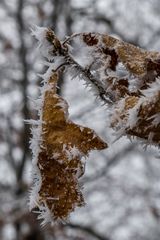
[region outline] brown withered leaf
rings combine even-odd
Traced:
[[[102,58],[102,64],[104,63],[106,75],[106,79],[102,81],[106,83],[106,92],[111,95],[112,104],[115,106],[112,109],[111,125],[114,129],[119,131],[119,134],[139,137],[149,144],[154,144],[160,146],[160,74],[160,52],[149,51],[142,49],[133,45],[107,35],[86,33],[82,34],[84,42],[89,46],[95,47],[96,51],[100,53],[98,58]],[[118,73],[119,67],[122,67],[124,74],[123,78]],[[144,91],[146,91],[146,96],[142,95]]]
[[[117,128],[118,122],[115,125],[115,115],[118,116],[121,122],[121,125],[126,126],[124,130],[126,135],[135,136],[146,140],[146,143],[160,145],[160,124],[154,123],[154,120],[156,116],[160,115],[160,90],[158,90],[160,82],[160,53],[156,52],[148,51],[137,47],[133,45],[113,38],[109,36],[104,36],[103,40],[107,47],[114,49],[118,57],[118,62],[122,63],[128,71],[129,75],[135,77],[139,83],[139,87],[134,93],[129,90],[129,83],[131,83],[132,79],[126,78],[122,86],[121,79],[114,80],[114,85],[112,81],[110,90],[115,91],[118,100],[115,104],[116,115],[114,111],[112,114],[112,121],[111,125],[115,128]],[[131,112],[132,110],[137,112],[136,119],[137,117],[136,124],[130,126],[129,112]],[[149,90],[157,80],[157,88],[153,89],[154,94],[146,96],[146,98],[143,97],[143,90]],[[125,103],[123,108],[117,112],[117,109],[119,109],[119,101],[123,99]],[[113,53],[110,59],[114,58]],[[117,66],[115,63],[115,72]],[[136,116],[132,116],[133,118]]]
[[[131,73],[135,75],[140,76],[145,75],[147,72],[148,60],[155,61],[158,59],[160,59],[160,53],[158,52],[154,52],[145,50],[123,41],[117,39],[107,35],[103,35],[102,40],[103,38],[103,42],[105,45],[107,50],[108,49],[114,49],[118,57],[118,59],[117,63],[120,62],[122,62],[129,71]],[[111,53],[110,54],[112,58],[113,58],[115,54]]]
[[[160,61],[160,53],[158,52],[145,50],[126,42],[120,40],[111,36],[102,34],[94,33],[82,33],[83,39],[84,42],[89,46],[93,46],[98,47],[99,50],[103,53],[109,56],[110,56],[110,66],[109,66],[112,70],[116,71],[116,67],[119,62],[121,62],[127,68],[129,72],[135,75],[140,76],[145,75],[149,69],[148,65],[149,63],[150,67],[152,62],[152,70],[158,67],[159,67]]]
[[[53,73],[49,80],[47,89],[45,90],[43,107],[42,108],[42,142],[40,152],[38,158],[38,167],[40,171],[42,181],[39,193],[39,200],[38,204],[46,206],[49,210],[53,220],[66,219],[76,206],[82,206],[84,202],[83,196],[77,179],[84,174],[84,167],[82,161],[82,157],[86,157],[89,151],[96,149],[98,150],[106,148],[107,144],[97,136],[95,132],[89,128],[80,126],[69,120],[68,115],[68,103],[56,93],[56,89],[58,76],[58,73]]]
[[[90,59],[91,63],[87,70],[92,72],[94,65],[96,69],[96,73],[95,78],[97,78],[97,82],[103,82],[105,90],[110,96],[112,101],[116,102],[128,95],[133,96],[142,96],[140,91],[148,88],[150,84],[156,81],[156,78],[160,77],[160,53],[158,52],[145,50],[110,36],[96,33],[83,33],[78,35],[83,36],[81,37],[92,53]],[[132,85],[134,80],[139,87],[131,90],[130,85]],[[104,79],[99,79],[102,75]]]
[[[126,129],[126,134],[128,134],[132,136],[134,136],[145,139],[148,143],[148,144],[152,144],[153,143],[160,146],[160,124],[158,124],[154,123],[154,116],[155,118],[156,114],[160,114],[160,91],[159,94],[155,94],[154,98],[152,99],[148,99],[138,106],[137,111],[137,121],[135,125],[135,126]],[[128,104],[129,99],[133,97],[128,97],[130,98],[126,99],[125,105],[129,108],[131,109],[132,106],[134,102],[133,100],[131,104]],[[126,110],[126,116],[128,115],[127,108]],[[126,123],[127,121],[129,119],[126,119]],[[134,108],[136,106],[135,104]]]
[[[160,94],[158,94],[152,99],[147,99],[147,98],[142,102],[141,102],[139,97],[135,96],[129,96],[125,98],[124,102],[124,106],[120,108],[118,104],[115,107],[115,112],[113,112],[111,126],[116,129],[116,128],[120,129],[123,125],[124,134],[130,136],[128,135],[133,136],[146,140],[147,141],[143,143],[150,144],[154,144],[158,146],[160,146],[160,125],[155,122],[154,122],[156,115],[160,114]],[[128,119],[130,118],[130,114],[131,110],[134,119]],[[131,121],[135,122],[132,126]]]

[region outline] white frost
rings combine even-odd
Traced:
[[[41,177],[40,171],[37,166],[34,166],[32,170],[32,173],[33,185],[29,193],[29,207],[30,211],[34,208],[38,206],[39,196],[39,192],[41,185],[42,182]]]
[[[38,219],[41,220],[42,220],[41,225],[43,228],[46,224],[51,223],[53,224],[53,216],[52,216],[50,211],[46,203],[43,204],[45,205],[41,205],[40,204],[39,209],[38,214],[39,212]]]
[[[141,90],[142,94],[147,98],[150,99],[154,98],[154,97],[160,90],[160,78],[158,77],[155,82],[151,83],[147,89],[143,90]]]
[[[138,120],[138,116],[139,104],[136,105],[136,106],[128,110],[128,116],[127,127],[131,128],[131,129],[136,125]]]
[[[74,158],[79,156],[82,157],[82,153],[78,150],[79,149],[74,146],[73,147],[69,146],[71,147],[66,146],[66,144],[63,144],[63,150],[65,153],[69,161],[70,161]]]
[[[48,60],[52,60],[53,59],[53,55],[52,53],[53,47],[46,38],[46,34],[48,30],[47,28],[43,27],[39,27],[35,25],[33,25],[31,29],[31,34],[38,40],[39,44],[38,46],[40,49],[42,56],[46,57]]]
[[[158,126],[160,123],[160,113],[157,113],[150,118],[153,119],[152,124],[156,126]]]

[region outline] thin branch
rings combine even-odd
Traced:
[[[120,152],[118,152],[107,161],[105,167],[103,167],[100,171],[96,172],[97,173],[89,177],[85,177],[83,178],[83,182],[88,183],[92,182],[96,180],[96,181],[100,178],[105,176],[108,172],[110,168],[117,164],[118,164],[118,163],[121,159],[125,155],[135,150],[135,149],[137,145],[138,144],[130,144],[125,148],[122,150],[124,151],[120,150]],[[106,156],[105,157],[106,159]]]
[[[48,33],[47,34],[47,40],[53,45],[54,49],[59,56],[63,56],[65,59],[65,63],[71,67],[71,66],[74,68],[86,78],[88,79],[90,83],[94,85],[94,86],[97,90],[99,94],[100,99],[106,103],[109,104],[113,103],[112,102],[109,98],[108,94],[104,88],[102,83],[98,82],[98,81],[92,74],[89,69],[85,68],[84,68],[78,63],[73,58],[69,53],[68,50],[66,43],[68,43],[74,37],[80,35],[78,34],[70,36],[72,37],[67,39],[61,44],[60,42],[51,30],[49,29]],[[64,67],[64,64],[63,65]]]
[[[80,230],[87,233],[96,238],[100,240],[111,240],[110,238],[106,236],[106,237],[103,236],[98,233],[93,229],[87,226],[83,226],[78,224],[68,223],[67,225],[63,225],[63,227],[64,227],[68,228],[67,227]]]
[[[22,108],[23,118],[25,119],[29,119],[29,114],[30,116],[29,110],[27,104],[28,101],[27,94],[28,78],[28,71],[27,56],[27,52],[25,44],[24,35],[25,25],[24,27],[23,13],[22,13],[24,1],[23,0],[19,0],[18,3],[17,16],[17,20],[19,36],[21,44],[19,51],[19,55],[22,65],[23,79],[22,84],[23,102],[23,110]],[[23,154],[21,163],[18,170],[17,179],[19,181],[21,181],[25,164],[27,158],[27,154],[29,147],[29,126],[24,123],[24,134],[22,135],[23,149]]]

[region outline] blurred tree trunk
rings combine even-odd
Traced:
[[[54,2],[54,6],[52,16],[50,21],[51,21],[50,25],[51,25],[53,29],[57,36],[64,37],[72,34],[72,15],[71,0],[67,0],[65,1],[61,0],[57,1],[55,0]],[[59,81],[58,84],[59,88],[57,89],[57,93],[60,95],[62,95],[63,91],[64,79],[64,74],[62,73],[60,73]]]

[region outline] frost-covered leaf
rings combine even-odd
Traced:
[[[37,138],[37,131],[35,135],[33,130],[33,134],[32,147],[35,146],[39,149],[36,153],[36,161],[33,162],[34,174],[34,185],[31,192],[30,203],[30,208],[38,207],[40,215],[38,219],[43,219],[43,224],[55,220],[66,220],[70,213],[74,210],[76,206],[81,206],[85,203],[83,197],[78,180],[84,173],[84,164],[81,157],[87,157],[89,151],[97,149],[98,150],[106,148],[107,144],[100,139],[93,130],[76,124],[69,120],[68,113],[68,104],[64,99],[57,95],[56,91],[58,74],[53,72],[44,88],[42,98],[42,105],[40,109],[41,126],[39,140],[33,138]]]

